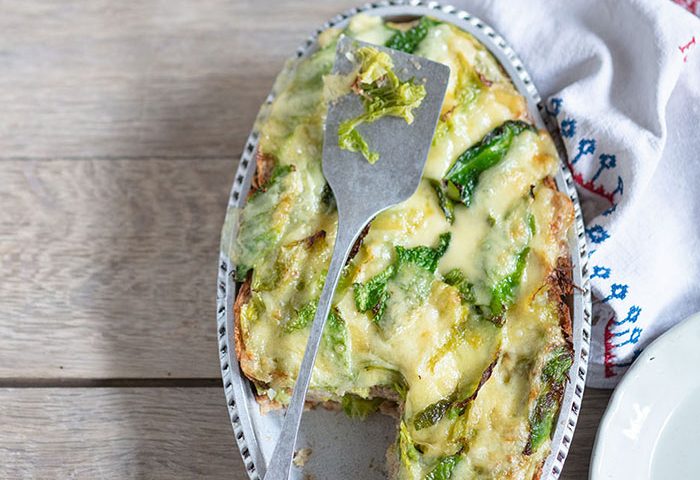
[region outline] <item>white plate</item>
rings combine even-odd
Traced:
[[[700,364],[700,312],[671,329],[647,347],[629,370],[617,387],[602,419],[595,443],[591,464],[590,480],[644,480],[680,480],[700,478],[700,453],[696,450],[700,443],[700,376],[697,369]]]

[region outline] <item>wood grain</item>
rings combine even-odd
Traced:
[[[0,479],[26,478],[43,479],[65,478],[134,479],[162,479],[197,478],[243,480],[247,478],[229,425],[222,391],[218,388],[78,388],[74,389],[0,389],[0,423],[3,433],[0,438]],[[607,392],[589,390],[582,414],[582,423],[578,426],[573,447],[561,478],[565,480],[580,480],[585,479],[594,430],[584,419],[598,413],[607,398]]]
[[[0,161],[0,322],[0,385],[3,378],[36,378],[215,377],[219,376],[215,321],[215,293],[219,236],[236,162],[227,158],[192,161],[151,159],[145,160],[113,160],[107,161]]]
[[[131,157],[171,157],[238,156],[257,112],[284,62],[311,32],[336,13],[359,3],[355,0],[313,3],[240,0],[207,0],[194,3],[187,0],[154,0],[116,3],[110,0],[56,2],[51,0],[20,1],[0,0],[0,106],[0,158]]]
[[[242,480],[247,478],[227,416],[223,391],[219,388],[183,389],[171,388],[121,389],[0,389],[0,459],[0,479],[154,479],[192,479],[196,478]]]

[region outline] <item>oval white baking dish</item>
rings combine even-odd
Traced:
[[[572,199],[575,210],[575,223],[569,234],[569,245],[573,268],[573,282],[578,287],[568,300],[573,322],[573,337],[575,356],[553,438],[551,452],[544,466],[543,479],[559,477],[571,443],[584,389],[589,348],[590,326],[590,297],[588,285],[587,258],[582,217],[572,178],[564,162],[566,153],[557,129],[546,114],[540,97],[522,63],[508,43],[490,27],[477,18],[462,10],[435,2],[409,0],[369,4],[338,15],[319,28],[296,52],[296,58],[305,57],[316,49],[316,36],[329,27],[344,27],[352,16],[360,12],[387,18],[402,18],[427,15],[452,24],[470,33],[485,45],[502,65],[518,90],[527,100],[530,113],[538,128],[548,128],[557,145],[561,167],[556,178],[558,188]],[[250,383],[243,375],[238,366],[232,337],[235,320],[232,309],[238,286],[233,279],[233,268],[227,253],[236,234],[239,212],[245,203],[255,168],[254,157],[259,133],[254,129],[249,136],[240,160],[232,189],[222,234],[217,289],[217,325],[221,370],[228,410],[234,433],[245,467],[251,480],[262,479],[281,425],[282,412],[261,414]],[[313,452],[303,470],[294,473],[299,480],[308,474],[312,478],[357,479],[360,472],[363,479],[383,479],[384,451],[395,435],[395,421],[376,415],[362,422],[347,418],[343,413],[318,410],[305,414],[297,446],[311,448]],[[276,94],[272,91],[265,102],[270,103]],[[346,476],[338,477],[338,471],[348,472]]]

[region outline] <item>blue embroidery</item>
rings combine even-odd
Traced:
[[[618,193],[621,195],[623,194],[623,182],[622,178],[618,176],[618,184],[616,188],[613,192],[611,192],[613,196]]]
[[[628,333],[631,330],[627,329],[619,332],[613,332],[612,335],[616,337],[622,336]]]
[[[614,175],[617,164],[616,155],[611,153],[601,153],[590,177],[584,180],[582,173],[571,168],[576,182],[579,186],[601,196],[610,201],[610,206],[600,214],[606,218],[615,212],[624,192],[624,183],[621,176]],[[607,326],[609,334],[619,343],[607,343],[606,352],[612,353],[614,358],[617,353],[613,353],[621,347],[637,344],[644,329],[636,325],[642,310],[642,306],[622,303],[628,295],[630,289],[627,284],[612,281],[608,297],[602,298],[602,302],[621,301],[621,308],[628,308],[627,315],[621,320],[614,319]],[[565,141],[571,157],[570,167],[588,156],[593,157],[598,146],[596,138],[576,138],[580,133],[577,119],[570,117],[559,118],[563,111],[563,98],[553,97],[547,103],[545,110],[551,117],[558,117],[561,136]],[[590,245],[589,258],[596,252],[598,246],[611,237],[610,233],[601,224],[591,224],[586,227],[585,232]],[[592,267],[590,279],[600,279],[597,287],[604,288],[602,280],[611,281],[612,269],[606,266],[597,265]],[[613,179],[617,176],[617,184],[614,190],[610,191],[598,182],[604,177],[608,186]],[[635,347],[632,362],[639,354],[641,349]],[[615,365],[623,367],[630,364],[626,362]],[[613,326],[621,329],[613,332]]]
[[[643,330],[642,328],[634,327],[634,328],[631,333],[629,338],[623,342],[616,344],[612,346],[616,348],[632,343],[630,344],[636,344],[638,341]]]
[[[588,236],[593,243],[598,244],[602,243],[604,241],[609,238],[609,234],[602,226],[598,225],[593,226],[584,230]]]
[[[593,175],[592,180],[593,181],[597,180],[600,175],[604,170],[608,169],[615,168],[616,164],[616,159],[615,155],[601,154],[599,157],[600,163],[599,167],[595,174]]]
[[[568,118],[561,122],[561,135],[567,138],[571,138],[575,135],[576,127],[576,120]]]
[[[596,278],[600,278],[605,279],[609,278],[611,273],[611,269],[607,267],[601,266],[593,266],[593,272],[590,277],[591,279]]]
[[[581,158],[585,155],[593,154],[595,150],[596,146],[596,141],[593,139],[581,139],[578,144],[578,151],[576,155],[571,162],[573,164],[577,163]]]
[[[622,299],[626,298],[628,291],[628,285],[618,284],[613,284],[611,287],[611,292],[609,296],[602,300],[603,302],[607,302],[613,299]]]
[[[604,216],[608,216],[615,212],[617,207],[617,204],[613,204],[611,207],[602,212],[603,217]]]
[[[629,308],[626,318],[621,321],[614,321],[613,323],[616,325],[622,325],[626,323],[635,323],[639,317],[642,309],[638,305],[633,305]]]
[[[562,99],[557,97],[555,97],[550,99],[550,107],[545,106],[545,110],[548,114],[552,116],[556,116],[560,114],[562,103]]]

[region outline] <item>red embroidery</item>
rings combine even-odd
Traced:
[[[692,46],[693,48],[696,44],[696,40],[694,35],[691,40],[685,44],[678,47],[682,55],[683,54],[684,54],[683,61],[687,63],[687,56],[686,51],[688,51]]]
[[[699,4],[698,0],[673,0],[674,2],[689,11],[694,14],[696,14]]]
[[[614,203],[614,197],[615,193],[606,191],[602,185],[595,185],[592,180],[586,181],[583,178],[582,174],[579,172],[575,172],[570,163],[569,167],[572,173],[573,178],[576,184],[587,190],[600,196],[608,200],[612,206]]]
[[[607,379],[616,375],[614,369],[616,357],[613,352],[614,345],[613,344],[613,335],[612,328],[616,317],[615,317],[614,313],[607,322],[606,325],[604,335],[604,374]]]

